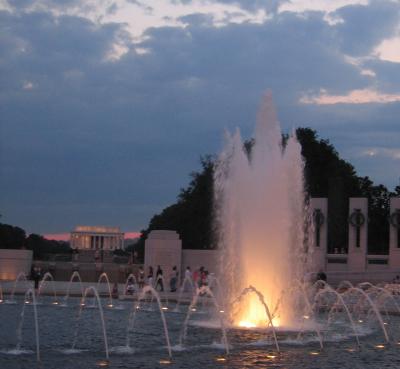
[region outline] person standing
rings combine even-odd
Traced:
[[[142,267],[139,267],[138,278],[138,283],[139,289],[142,289],[144,286],[144,282],[145,278],[144,275],[144,271]]]
[[[149,286],[153,286],[153,267],[151,266],[149,266],[147,280]]]
[[[176,292],[177,288],[177,283],[179,272],[178,274],[177,268],[175,265],[172,270],[172,272],[170,280],[170,292]]]
[[[32,278],[34,281],[34,287],[36,291],[39,287],[39,283],[42,277],[42,275],[41,268],[36,266],[33,269]]]
[[[156,283],[155,288],[156,290],[159,285],[160,287],[160,291],[162,292],[164,291],[163,280],[163,272],[160,266],[161,265],[158,265],[156,273]]]

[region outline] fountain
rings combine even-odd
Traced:
[[[234,135],[228,135],[226,145],[217,164],[215,174],[215,189],[216,221],[219,233],[219,247],[222,251],[221,264],[221,275],[225,288],[226,306],[250,286],[254,286],[264,297],[266,304],[272,312],[280,301],[282,292],[290,289],[293,280],[305,276],[306,255],[303,251],[305,208],[305,198],[303,182],[303,160],[301,156],[301,148],[294,135],[290,136],[284,145],[281,132],[273,106],[271,94],[267,92],[258,115],[253,144],[250,153],[246,150],[238,130]],[[238,309],[229,311],[232,322],[237,326],[264,326],[268,321],[265,315],[265,308],[256,294],[251,294],[248,299],[243,299]],[[294,323],[295,316],[294,301],[285,301],[279,308],[270,325],[275,326],[289,326]]]
[[[52,290],[54,298],[53,303],[54,305],[58,305],[57,296],[55,287],[54,283],[54,279],[51,273],[50,272],[46,272],[40,282],[37,294],[37,298],[38,300],[45,286],[47,281],[50,280],[51,282]]]
[[[27,289],[29,290],[25,293],[23,306],[21,311],[20,320],[16,333],[17,337],[17,342],[16,347],[14,351],[16,353],[21,352],[22,336],[22,328],[24,323],[25,315],[25,308],[28,304],[32,303],[34,311],[35,334],[36,350],[36,358],[39,363],[40,359],[40,354],[39,331],[38,318],[37,307],[37,303],[35,295],[35,291],[32,289]],[[31,300],[28,299],[31,298]]]
[[[82,298],[84,293],[82,282],[82,280],[78,271],[74,271],[71,276],[69,281],[66,294],[64,298],[64,305],[68,305],[67,304],[70,294],[71,286],[74,279],[78,279],[80,286],[80,293]]]
[[[103,279],[105,280],[107,284],[109,301],[108,307],[112,308],[113,306],[113,302],[111,286],[109,280],[107,273],[103,272],[99,277],[98,279],[97,286],[96,290],[99,291]]]
[[[28,281],[26,276],[24,272],[20,272],[17,276],[14,282],[10,298],[9,303],[15,303],[15,294],[18,283],[22,280],[26,283]]]
[[[89,292],[91,292],[94,294],[94,298],[97,303],[98,308],[100,313],[101,323],[105,350],[106,358],[107,362],[109,359],[109,354],[107,334],[104,317],[104,314],[99,294],[96,288],[92,286],[88,286],[85,290],[81,300],[78,316],[76,322],[76,327],[74,335],[73,343],[72,344],[71,351],[74,351],[77,341],[79,335],[79,331],[80,321],[82,314],[84,308],[86,304],[86,299]]]

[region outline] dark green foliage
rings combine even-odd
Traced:
[[[50,254],[68,254],[72,253],[72,250],[67,242],[51,240],[46,239],[40,235],[34,234],[30,234],[25,241],[25,245],[26,249],[33,250],[33,255],[34,259],[47,260]]]
[[[25,242],[26,234],[24,230],[18,227],[16,227],[6,224],[0,223],[0,248],[9,249],[19,249],[23,247]]]
[[[48,240],[41,236],[36,234],[32,234],[27,237],[25,232],[23,229],[9,225],[0,223],[0,248],[13,249],[26,249],[33,250],[33,257],[36,259],[47,259],[49,254],[70,254],[72,251],[68,243],[62,241]]]

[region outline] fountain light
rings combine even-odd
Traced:
[[[244,321],[240,321],[238,324],[239,327],[248,328],[255,328],[256,326],[257,325],[253,322],[249,321],[242,320]]]
[[[162,310],[168,310],[168,307],[162,307]]]
[[[379,344],[374,347],[380,349],[386,348],[385,347],[385,345],[381,344]]]
[[[25,300],[25,304],[29,304],[31,302],[29,300]]]
[[[159,362],[159,364],[164,365],[172,364],[172,361],[169,359],[160,359]]]
[[[109,361],[107,360],[101,360],[97,361],[96,365],[100,367],[105,367],[109,365]]]

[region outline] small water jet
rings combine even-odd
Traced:
[[[23,304],[20,316],[20,321],[16,332],[17,338],[17,342],[15,352],[20,352],[22,343],[22,328],[24,323],[25,315],[25,308],[30,302],[29,298],[31,298],[33,307],[34,317],[35,334],[36,346],[36,358],[39,363],[40,359],[40,353],[39,330],[38,318],[37,307],[37,302],[34,289],[28,289],[24,295],[24,299],[25,303]]]
[[[108,306],[110,307],[114,306],[113,305],[112,291],[109,279],[107,273],[103,272],[99,277],[98,279],[97,286],[97,291],[99,291],[102,281],[105,280],[107,284],[108,290],[109,302]]]
[[[83,297],[84,291],[81,277],[78,271],[74,271],[71,276],[69,281],[65,297],[64,298],[64,305],[67,305],[69,297],[70,297],[70,293],[72,282],[75,280],[73,279],[78,279],[80,286],[80,293],[81,297]]]
[[[108,345],[107,334],[104,317],[104,314],[99,294],[97,290],[94,286],[90,286],[86,288],[82,297],[79,309],[78,316],[76,320],[76,327],[75,331],[72,345],[71,350],[75,350],[75,348],[79,333],[80,320],[82,315],[83,310],[86,304],[85,302],[89,292],[92,292],[93,294],[99,310],[101,320],[103,336],[106,358],[107,362],[109,359],[109,352]]]
[[[134,325],[137,313],[140,312],[140,302],[146,298],[146,294],[150,293],[155,299],[156,299],[163,325],[165,338],[167,346],[168,352],[169,357],[172,358],[172,353],[167,324],[162,305],[159,295],[155,289],[151,286],[144,286],[138,298],[137,303],[134,303],[128,320],[126,336],[126,347],[130,348],[130,332],[134,330]]]
[[[220,328],[222,332],[222,343],[224,346],[227,355],[229,352],[229,347],[225,325],[223,316],[221,314],[221,309],[214,295],[211,290],[208,286],[203,286],[197,290],[195,295],[193,298],[191,303],[188,308],[186,316],[180,336],[179,340],[179,344],[182,348],[187,336],[187,329],[189,320],[192,313],[196,311],[196,307],[199,297],[205,295],[210,297],[218,314],[218,319],[220,323]]]
[[[54,279],[51,273],[50,272],[46,272],[40,282],[38,289],[37,296],[37,298],[38,300],[48,280],[50,280],[52,288],[53,296],[54,297],[53,304],[58,304],[56,291],[54,283]]]
[[[15,303],[15,294],[18,283],[22,280],[26,283],[28,281],[26,276],[24,272],[20,272],[17,276],[14,282],[9,302],[11,303]]]

